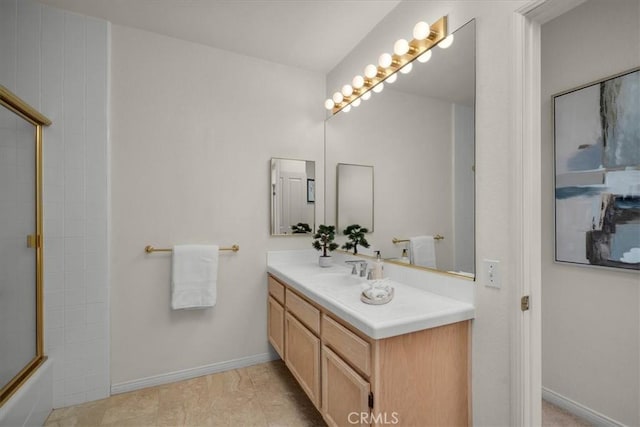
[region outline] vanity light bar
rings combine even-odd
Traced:
[[[431,25],[423,21],[416,24],[413,31],[414,38],[409,42],[403,39],[396,41],[393,54],[384,53],[379,57],[378,66],[371,64],[367,65],[364,70],[364,77],[359,75],[354,77],[352,84],[345,85],[329,99],[325,100],[325,108],[335,114],[343,110],[348,113],[352,105],[357,108],[361,98],[366,101],[371,95],[370,91],[377,93],[383,90],[383,82],[389,79],[389,84],[396,80],[396,72],[407,73],[412,69],[412,61],[424,54],[437,44],[444,40],[441,47],[446,48],[450,43],[452,36],[447,37],[447,17],[444,16]],[[426,62],[428,58],[421,62]]]

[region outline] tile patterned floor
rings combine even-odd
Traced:
[[[74,426],[78,427],[109,426],[133,426],[137,427],[158,426],[326,426],[320,414],[310,402],[281,360],[267,363],[132,392],[116,395],[109,398],[76,406],[54,410],[44,426],[53,427]]]
[[[593,425],[579,418],[563,409],[543,400],[542,403],[542,426],[547,427],[589,427]]]
[[[281,360],[267,363],[118,395],[105,399],[71,407],[54,410],[47,420],[45,427],[62,427],[133,426],[137,427],[166,426],[260,426],[268,427],[285,426],[327,426],[320,414],[310,402]],[[543,400],[542,425],[550,427],[589,427],[589,423]]]

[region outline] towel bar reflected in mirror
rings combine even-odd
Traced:
[[[174,250],[170,248],[155,248],[151,245],[147,245],[145,248],[145,252],[147,253],[160,252],[171,252]],[[239,245],[235,244],[230,247],[221,247],[220,246],[219,251],[229,251],[238,252],[240,248]]]
[[[395,237],[392,239],[392,243],[395,244],[401,243],[404,242],[408,242],[411,240],[409,239],[399,239]],[[437,234],[434,237],[434,239],[439,241],[444,239],[444,236]]]

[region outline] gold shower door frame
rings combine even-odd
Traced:
[[[36,187],[35,191],[36,221],[36,230],[35,239],[28,239],[34,246],[36,253],[36,355],[21,371],[6,384],[0,384],[0,406],[2,406],[36,370],[47,358],[44,354],[43,293],[43,224],[42,201],[42,156],[43,126],[49,126],[51,121],[24,101],[0,84],[0,104],[24,119],[35,127],[35,142],[36,146],[35,155]]]

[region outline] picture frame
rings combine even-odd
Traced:
[[[315,203],[315,179],[307,179],[307,203]]]
[[[554,156],[555,261],[575,265],[605,267],[634,271],[640,271],[640,67],[630,70],[553,95],[551,100],[552,108]]]

